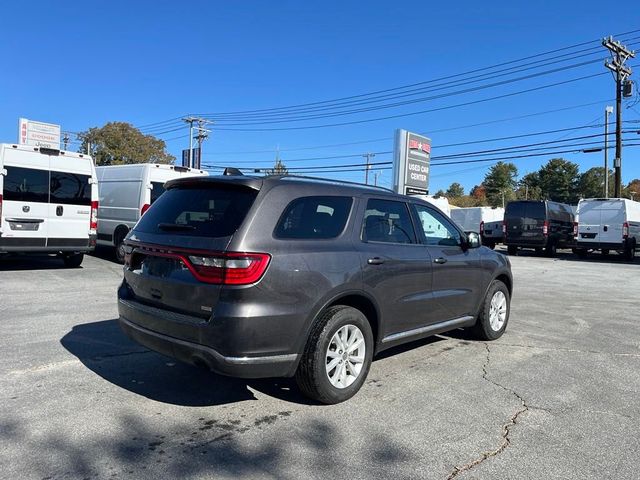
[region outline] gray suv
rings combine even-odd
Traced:
[[[351,397],[362,387],[375,353],[400,344],[458,328],[470,328],[479,339],[499,339],[507,326],[513,282],[508,258],[481,245],[477,233],[465,233],[437,208],[423,201],[381,189],[334,181],[287,176],[259,177],[234,175],[171,180],[165,184],[166,190],[140,220],[125,241],[124,279],[118,291],[120,326],[132,339],[155,351],[227,375],[248,378],[294,376],[303,393],[321,403],[338,403]]]

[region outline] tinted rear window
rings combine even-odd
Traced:
[[[7,173],[4,179],[4,200],[9,201],[38,202],[47,203],[49,200],[49,171],[27,168],[7,166],[6,169]]]
[[[89,182],[91,177],[87,175],[76,174],[65,172],[60,172],[52,171],[50,178],[50,202],[55,203],[91,206],[91,186]]]
[[[142,232],[161,234],[210,237],[226,237],[232,235],[239,227],[243,221],[257,194],[255,190],[242,187],[221,185],[210,188],[174,188],[166,191],[141,218],[134,230]]]
[[[151,185],[152,185],[150,195],[150,201],[152,205],[165,191],[164,184],[160,182],[152,182]]]
[[[507,205],[506,209],[505,216],[515,218],[539,218],[544,219],[546,216],[544,202],[512,202]]]
[[[279,238],[304,239],[325,239],[337,237],[344,229],[352,204],[352,199],[348,197],[322,196],[311,196],[296,199],[287,206],[275,230],[275,236]]]

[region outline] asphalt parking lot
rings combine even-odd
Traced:
[[[640,467],[640,328],[639,313],[640,261],[628,264],[615,257],[580,261],[567,252],[554,259],[525,255],[512,257],[515,285],[510,324],[503,338],[491,344],[469,340],[460,333],[436,337],[388,352],[374,362],[367,382],[357,397],[337,406],[310,405],[290,380],[249,381],[225,378],[171,360],[132,343],[118,330],[115,294],[122,268],[103,257],[87,257],[81,269],[67,270],[55,259],[0,259],[0,271],[0,477],[13,479],[174,478],[238,478],[281,479],[318,478],[382,479],[559,478],[568,479],[637,478]]]

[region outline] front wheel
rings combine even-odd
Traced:
[[[296,373],[296,380],[299,387],[304,394],[312,399],[325,404],[335,404],[347,400],[358,392],[365,380],[371,364],[373,353],[373,336],[370,324],[362,312],[354,308],[346,306],[334,306],[329,308],[318,317],[313,327]]]
[[[74,254],[64,254],[63,259],[64,263],[67,268],[79,268],[83,261],[84,255],[83,253],[76,253]]]
[[[629,261],[633,261],[635,257],[635,243],[629,243],[626,247],[624,251],[624,256],[625,260]]]
[[[482,340],[494,340],[500,338],[506,329],[509,318],[510,310],[510,295],[507,286],[499,280],[494,280],[487,291],[479,316],[472,330],[475,337]]]

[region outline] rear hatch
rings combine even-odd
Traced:
[[[228,283],[228,275],[223,279],[226,266],[256,268],[256,263],[234,254],[227,254],[227,248],[233,236],[244,220],[258,193],[257,189],[246,185],[229,183],[176,181],[167,183],[168,188],[142,217],[134,228],[126,243],[125,278],[130,299],[152,307],[159,308],[190,316],[208,318],[215,309],[223,283]],[[225,255],[236,255],[230,261]],[[237,272],[248,273],[240,267]]]
[[[624,202],[619,200],[592,200],[581,202],[579,212],[578,241],[590,243],[617,243],[621,244],[623,240],[623,235],[622,228],[625,221],[624,206]]]
[[[544,228],[546,217],[546,210],[544,202],[528,202],[512,202],[508,204],[505,212],[506,232],[506,240],[508,244],[513,244],[534,245],[538,244],[543,245],[546,239],[544,233]]]
[[[492,221],[490,222],[485,222],[483,225],[483,232],[485,237],[492,238],[500,238],[503,234],[502,230],[503,222],[501,221]]]

